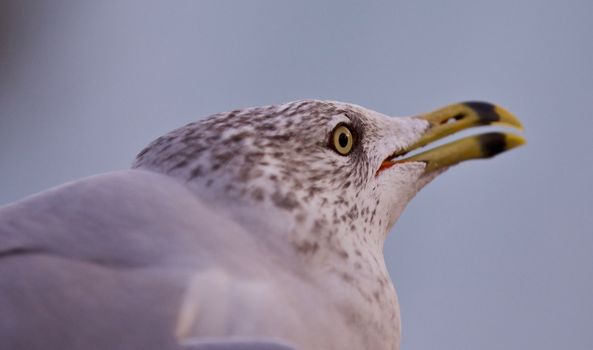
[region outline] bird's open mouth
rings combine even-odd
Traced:
[[[524,130],[519,120],[509,112],[498,106],[483,102],[467,102],[451,105],[427,114],[415,117],[427,121],[430,125],[421,138],[409,146],[394,153],[384,160],[377,171],[377,175],[383,171],[395,165],[407,162],[424,162],[426,166],[425,172],[430,172],[454,165],[465,160],[484,158],[489,158],[503,152],[519,146],[526,142],[524,138],[514,134],[503,132],[492,132],[466,137],[406,158],[407,154],[418,149],[457,132],[478,126],[497,125]]]

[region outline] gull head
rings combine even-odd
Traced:
[[[445,169],[464,160],[490,157],[524,143],[521,137],[507,133],[489,133],[472,136],[419,153],[419,149],[448,135],[476,126],[496,124],[521,128],[519,121],[500,107],[488,103],[472,102],[454,104],[426,114],[395,118],[352,104],[331,101],[303,100],[279,105],[240,109],[211,116],[173,131],[157,139],[138,155],[133,167],[167,174],[187,184],[201,198],[218,210],[223,211],[246,228],[260,232],[270,232],[288,238],[296,251],[305,255],[313,255],[320,251],[339,256],[362,255],[363,249],[380,253],[386,235],[412,197],[424,186]]]

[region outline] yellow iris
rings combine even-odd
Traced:
[[[333,146],[338,153],[342,155],[346,155],[350,153],[353,147],[354,139],[353,141],[353,136],[351,132],[348,127],[344,125],[339,125],[333,132],[332,138]]]

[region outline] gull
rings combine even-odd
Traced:
[[[400,349],[400,315],[397,296],[384,261],[383,244],[391,228],[415,193],[450,166],[470,159],[489,158],[526,142],[521,136],[506,132],[492,132],[473,135],[427,150],[419,149],[456,132],[479,126],[498,125],[522,129],[520,121],[500,106],[482,102],[456,103],[426,114],[395,118],[352,104],[331,101],[305,100],[272,106],[238,109],[194,122],[158,138],[138,154],[131,169],[102,174],[74,181],[0,208],[0,349],[237,349]]]

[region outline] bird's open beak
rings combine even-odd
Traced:
[[[412,151],[457,132],[478,126],[497,125],[524,130],[519,120],[509,112],[498,106],[489,103],[479,102],[466,102],[451,105],[427,114],[415,117],[427,121],[430,125],[422,137],[414,143],[402,150],[397,152],[385,160],[381,166],[379,172],[396,164],[406,162],[426,162],[426,172],[430,172],[457,164],[463,161],[473,159],[488,158],[526,143],[524,137],[504,132],[493,132],[466,137],[406,158],[401,157]]]

